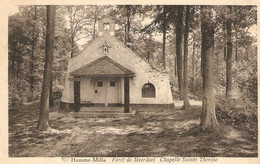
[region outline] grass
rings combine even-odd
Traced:
[[[230,126],[221,123],[221,129],[213,133],[203,133],[199,131],[198,126],[200,122],[199,118],[201,107],[197,105],[193,105],[189,111],[174,109],[172,114],[166,115],[140,113],[133,117],[109,118],[74,118],[73,113],[63,114],[57,113],[57,105],[50,109],[50,117],[49,124],[53,130],[45,132],[39,132],[34,129],[36,129],[39,113],[39,103],[22,106],[9,110],[9,157],[55,157],[59,156],[68,157],[84,157],[101,156],[105,157],[140,156],[150,156],[159,157],[163,156],[208,157],[257,157],[257,141],[251,139],[250,134],[245,131],[234,129]]]

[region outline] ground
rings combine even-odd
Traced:
[[[128,156],[147,156],[155,157],[166,156],[205,157],[209,156],[222,157],[257,157],[257,141],[253,139],[246,131],[237,130],[227,125],[220,123],[221,129],[214,133],[203,133],[198,131],[199,119],[201,108],[199,104],[192,105],[190,110],[186,111],[180,110],[177,102],[176,107],[171,114],[147,113],[138,113],[132,117],[110,118],[75,118],[73,113],[63,114],[56,112],[58,104],[50,110],[50,118],[49,123],[52,129],[46,132],[38,132],[36,129],[39,113],[39,103],[23,105],[18,108],[9,108],[9,157],[55,157],[59,156],[68,157],[84,157],[101,156],[105,157]]]

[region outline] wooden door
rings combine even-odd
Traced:
[[[94,83],[94,94],[93,103],[102,104],[106,103],[105,102],[105,82],[107,82],[103,79],[99,79],[101,80],[96,80]]]
[[[119,82],[117,80],[113,79],[108,79],[107,82],[107,89],[106,87],[107,91],[106,89],[107,93],[106,95],[107,103],[110,104],[118,104],[119,102]]]

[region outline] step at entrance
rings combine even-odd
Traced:
[[[109,118],[120,117],[130,117],[135,115],[135,113],[124,113],[124,108],[122,107],[81,107],[80,112],[77,112],[73,113],[74,117],[79,118],[89,118],[93,117],[106,118],[111,117]]]
[[[124,113],[124,108],[120,107],[81,107],[81,108],[80,112],[95,113]]]

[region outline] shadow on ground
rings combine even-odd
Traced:
[[[9,157],[52,157],[56,156],[73,157],[82,157],[101,156],[105,157],[128,156],[147,156],[159,157],[163,156],[208,157],[257,157],[257,141],[252,139],[247,132],[234,129],[227,125],[221,125],[221,129],[217,132],[208,134],[199,132],[198,128],[201,107],[198,105],[193,105],[191,109],[186,111],[175,109],[170,115],[151,114],[141,113],[132,117],[110,118],[74,118],[73,113],[61,114],[56,112],[56,107],[52,108],[50,112],[50,119],[49,123],[52,129],[46,132],[39,132],[35,131],[39,113],[39,105],[36,103],[9,110]]]

